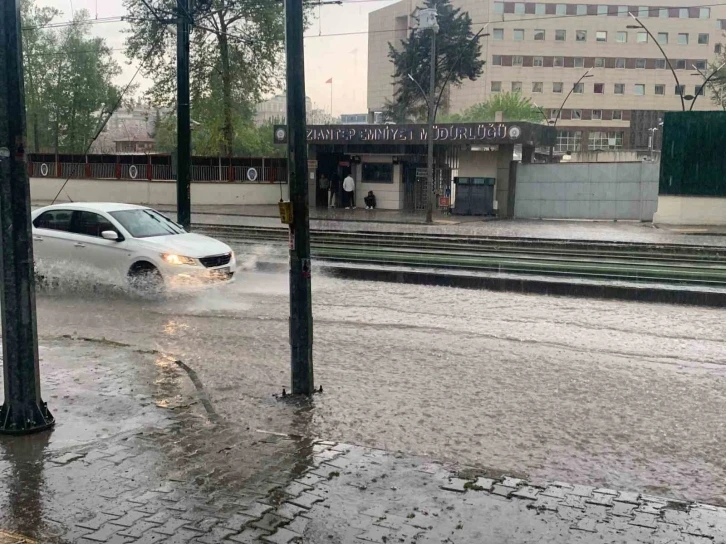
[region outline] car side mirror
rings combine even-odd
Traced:
[[[106,230],[108,231],[103,231],[101,234],[102,238],[106,239],[107,240],[117,241],[121,241],[121,239],[119,235],[116,231]]]

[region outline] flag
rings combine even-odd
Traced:
[[[331,78],[324,83],[328,84],[332,84],[333,82],[333,78]]]

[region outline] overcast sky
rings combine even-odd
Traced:
[[[394,3],[394,0],[360,0],[354,4],[352,0],[346,0],[344,5],[328,5],[315,8],[315,21],[307,31],[305,43],[306,63],[306,92],[316,107],[330,111],[330,85],[324,84],[329,78],[333,77],[333,111],[336,116],[342,113],[366,113],[367,63],[367,25],[369,12]],[[122,0],[36,0],[37,5],[54,7],[63,11],[62,21],[70,19],[72,9],[88,9],[93,19],[125,15]],[[93,32],[105,38],[112,48],[122,49],[124,40],[124,23],[93,24]],[[134,75],[136,64],[129,66],[123,51],[116,51],[117,59],[125,70],[117,83],[123,85]],[[325,36],[331,34],[356,33],[360,34],[341,36]],[[148,87],[148,82],[140,81],[141,85]]]

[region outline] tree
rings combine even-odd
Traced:
[[[519,92],[497,94],[485,102],[477,104],[457,114],[443,116],[438,122],[487,122],[494,121],[497,112],[502,112],[505,121],[526,121],[541,122],[544,118],[542,112],[527,98],[522,97]]]
[[[22,0],[23,30],[23,58],[26,74],[27,117],[30,121],[29,148],[34,151],[51,150],[55,152],[84,153],[98,128],[100,113],[111,109],[118,99],[120,91],[111,81],[120,73],[120,69],[104,39],[90,37],[89,13],[84,10],[77,11],[71,24],[58,30],[47,27],[61,12],[50,8],[37,8],[32,0]]]
[[[276,87],[280,83],[284,29],[283,11],[280,4],[272,0],[211,0],[209,9],[194,14],[194,23],[190,46],[192,116],[205,127],[204,146],[215,147],[215,154],[230,155],[234,153],[238,135],[234,129],[250,124],[252,108],[264,93]],[[127,55],[144,62],[143,73],[154,81],[150,94],[155,104],[172,106],[175,102],[176,90],[176,37],[164,19],[173,16],[176,9],[176,0],[123,0],[130,18],[135,21],[126,41]],[[146,4],[150,5],[161,21],[150,13]]]
[[[479,59],[481,51],[480,41],[471,30],[472,23],[469,14],[458,9],[453,8],[449,0],[425,0],[425,8],[436,8],[439,28],[436,38],[436,73],[435,82],[437,98],[445,84],[457,86],[466,79],[474,81],[481,75],[485,62]],[[422,121],[427,119],[427,106],[419,88],[409,75],[428,93],[431,61],[431,30],[413,30],[407,40],[403,40],[398,48],[389,42],[389,56],[394,66],[393,78],[395,87],[392,100],[386,101],[384,114],[390,121],[402,122],[412,119]]]
[[[712,102],[726,112],[726,67],[722,67],[726,62],[726,49],[721,45],[721,52],[713,62],[711,62],[708,69],[709,73],[703,76],[707,77],[712,73],[717,70],[719,71],[712,77],[707,86],[711,94],[711,98]]]

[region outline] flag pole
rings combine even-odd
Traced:
[[[333,80],[331,77],[330,84],[330,100],[331,120],[331,125],[333,121]]]

